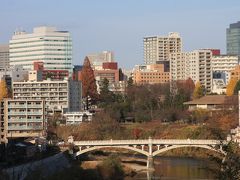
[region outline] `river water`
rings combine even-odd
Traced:
[[[214,165],[210,162],[206,160],[202,160],[190,158],[176,157],[155,157],[154,159],[154,163],[155,171],[152,173],[143,172],[138,174],[133,178],[136,179],[161,179],[174,180],[205,180],[214,179],[214,177],[213,173],[209,170],[210,166]]]

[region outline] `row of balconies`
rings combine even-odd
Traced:
[[[8,126],[8,130],[42,130],[43,128],[43,126],[28,126],[24,125],[22,126]]]
[[[35,108],[33,109],[37,108],[41,109],[43,106],[44,105],[30,104],[32,105],[27,104],[29,105],[23,104],[25,105],[18,105],[12,104],[7,106],[9,107],[7,108],[20,108],[24,109],[29,108]]]
[[[11,115],[42,115],[43,113],[43,111],[37,111],[33,112],[33,111],[30,112],[26,111],[22,112],[18,111],[9,111],[8,113],[9,117]]]
[[[17,123],[24,122],[22,123],[35,122],[39,122],[37,123],[42,122],[45,121],[41,118],[39,119],[33,118],[29,119],[24,118],[20,119],[8,119],[8,123]]]

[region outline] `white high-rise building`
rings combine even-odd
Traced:
[[[33,33],[27,33],[24,31],[19,31],[15,32],[10,41],[10,65],[22,65],[24,69],[29,70],[33,70],[33,61],[40,61],[44,62],[45,69],[53,70],[54,69],[67,70],[72,71],[72,42],[70,34],[68,31],[59,31],[54,27],[37,27],[33,29]]]
[[[147,64],[156,64],[160,61],[169,61],[170,59],[170,54],[173,53],[181,53],[182,49],[182,41],[180,36],[179,33],[174,32],[170,32],[168,36],[157,36],[145,37],[144,40],[144,63]]]
[[[184,53],[179,53],[171,54],[170,57],[170,80],[185,80],[189,78],[190,78],[196,83],[199,81],[201,85],[203,85],[207,92],[211,92],[212,82],[212,75],[211,64],[212,54],[211,50],[193,50],[195,51]]]

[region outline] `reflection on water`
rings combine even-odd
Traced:
[[[154,158],[154,164],[155,170],[154,172],[149,174],[147,172],[139,174],[135,176],[135,179],[168,179],[175,180],[196,179],[214,179],[213,175],[208,169],[212,164],[207,161],[189,158],[167,157],[158,157]]]

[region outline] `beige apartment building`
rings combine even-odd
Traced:
[[[147,64],[157,64],[157,62],[165,61],[169,61],[170,59],[170,54],[173,53],[178,53],[182,52],[182,40],[179,34],[180,33],[172,32],[167,36],[156,36],[144,37],[143,43],[144,45],[144,63]]]
[[[164,83],[168,83],[169,81],[169,77],[170,73],[169,72],[165,72],[164,65],[165,64],[152,64],[150,65],[138,65],[134,68],[133,73],[133,79],[134,83],[139,84],[153,84]]]
[[[205,50],[199,49],[201,50],[195,50],[191,52],[181,53],[174,53],[170,55],[170,80],[174,81],[179,80],[185,80],[189,78],[190,78],[196,83],[199,81],[205,88],[207,92],[211,92],[212,82],[212,71],[211,64],[212,54],[211,50]]]
[[[37,100],[43,100],[45,101],[48,112],[54,112],[79,111],[81,108],[81,101],[82,97],[81,86],[81,82],[79,81],[73,81],[69,80],[57,81],[46,80],[42,81],[37,81],[17,82],[13,82],[12,86],[13,96],[14,99]]]
[[[37,137],[45,135],[46,125],[46,119],[45,104],[43,100],[28,100],[8,99],[4,99],[0,104],[0,123],[1,143],[7,143],[9,138],[18,138],[22,137],[26,138],[31,137]]]

